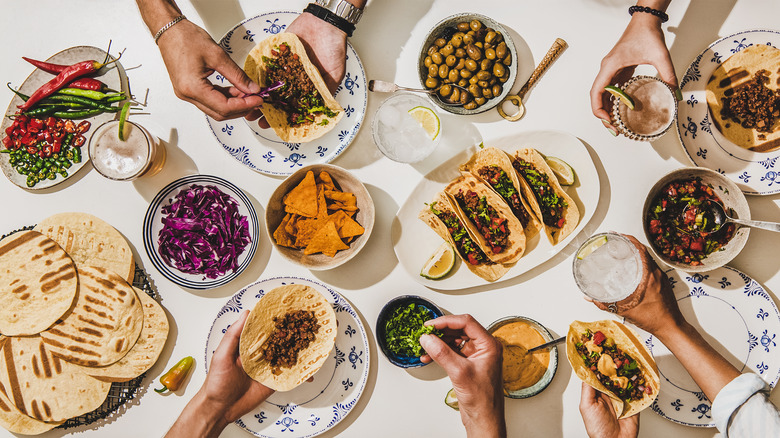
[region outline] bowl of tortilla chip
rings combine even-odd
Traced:
[[[301,168],[283,181],[271,196],[266,209],[266,224],[268,235],[281,255],[291,261],[312,270],[332,269],[345,263],[356,255],[367,242],[374,224],[374,207],[372,198],[361,181],[345,169],[330,164],[316,164]]]

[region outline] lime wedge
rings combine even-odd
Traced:
[[[544,158],[550,167],[561,185],[568,186],[573,184],[575,180],[575,172],[571,166],[560,158],[550,156]]]
[[[459,411],[459,404],[457,398],[457,396],[453,388],[448,391],[445,397],[445,404],[446,404],[450,407],[458,411]]]
[[[623,90],[618,87],[611,85],[605,86],[605,90],[612,94],[614,96],[618,98],[632,111],[635,107],[633,99]]]
[[[608,240],[608,236],[603,236],[588,243],[580,249],[576,255],[577,259],[582,260],[588,256],[601,246],[605,244]]]
[[[455,255],[454,250],[448,242],[445,242],[436,249],[436,250],[426,262],[421,270],[420,275],[425,278],[435,280],[440,279],[449,273],[453,268],[455,260]]]
[[[430,108],[422,106],[417,106],[408,111],[411,117],[418,121],[431,139],[435,140],[438,136],[440,132],[440,120],[436,113]]]
[[[128,133],[125,128],[126,126],[125,120],[126,122],[128,115],[130,106],[130,102],[128,100],[123,106],[120,113],[118,128],[118,136],[119,140],[124,141]]]

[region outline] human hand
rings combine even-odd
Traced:
[[[617,303],[617,314],[624,317],[638,327],[657,336],[672,330],[678,330],[685,324],[685,320],[679,308],[668,278],[661,270],[648,252],[647,248],[634,237],[629,235],[625,235],[639,251],[643,271],[643,275],[633,294],[627,299],[628,303]],[[609,310],[607,304],[593,301],[596,306],[603,310]]]
[[[185,19],[166,31],[158,41],[159,48],[167,69],[177,97],[193,104],[209,116],[217,120],[224,120],[248,115],[264,101],[258,96],[244,96],[260,91],[260,86],[249,79],[240,66],[235,63],[222,48],[215,43],[205,30]],[[216,71],[233,86],[227,87],[213,85],[207,78]]]
[[[435,361],[447,372],[456,393],[462,420],[469,436],[506,436],[502,374],[502,345],[491,335],[470,315],[447,315],[425,322],[444,332],[442,339],[430,334],[421,336],[420,341],[427,354],[421,357],[424,362]]]
[[[581,398],[579,408],[587,433],[590,438],[633,438],[637,437],[639,429],[639,415],[637,414],[618,420],[616,413],[609,397],[605,394],[598,391],[586,383],[582,381]]]
[[[670,54],[667,48],[660,20],[651,14],[640,13],[633,15],[629,24],[621,37],[613,48],[602,61],[600,70],[594,81],[590,94],[592,112],[614,135],[618,135],[618,130],[611,122],[609,110],[611,107],[610,94],[603,88],[608,85],[622,84],[632,77],[637,65],[649,64],[655,67],[661,79],[673,88],[677,90],[678,83]]]

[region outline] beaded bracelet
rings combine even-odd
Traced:
[[[669,18],[665,12],[652,8],[644,6],[634,5],[636,6],[630,6],[628,10],[629,14],[633,16],[634,13],[637,12],[649,13],[657,17],[661,20],[661,24],[667,22]]]
[[[159,39],[165,31],[166,31],[173,26],[186,18],[184,15],[179,15],[179,16],[175,18],[163,26],[154,36],[154,40],[155,44],[157,44]]]

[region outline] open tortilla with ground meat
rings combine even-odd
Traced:
[[[657,365],[649,352],[635,333],[631,329],[616,321],[610,320],[602,320],[590,322],[573,321],[569,328],[566,343],[566,355],[573,370],[580,379],[597,390],[607,395],[611,400],[616,413],[619,419],[631,416],[650,406],[657,397],[660,387],[660,380]],[[630,357],[636,362],[648,388],[650,388],[651,394],[643,393],[642,398],[625,402],[603,384],[598,378],[595,372],[586,366],[585,361],[577,349],[577,344],[582,342],[582,335],[589,330],[592,334],[598,331],[603,333],[607,339],[611,339],[617,348]],[[598,346],[590,346],[597,349]]]
[[[526,239],[521,222],[514,215],[509,207],[500,196],[470,173],[463,171],[461,177],[453,181],[445,188],[445,192],[449,198],[456,212],[467,228],[472,237],[480,246],[490,260],[496,263],[509,264],[517,262],[523,255],[526,245]],[[487,214],[487,218],[480,214],[475,214],[488,223],[477,223],[465,209],[469,201],[461,204],[461,200],[470,198],[481,202],[483,198],[487,205],[486,211],[492,210],[494,214]],[[507,236],[499,245],[492,244],[486,239],[485,234],[494,234]],[[500,224],[489,222],[502,221],[506,221]],[[499,230],[492,230],[493,226],[497,226]]]
[[[287,391],[296,387],[311,377],[320,369],[334,347],[337,330],[336,316],[332,307],[322,294],[308,286],[292,284],[275,288],[264,295],[250,312],[240,337],[239,350],[243,368],[251,378],[274,390]],[[264,344],[271,338],[275,330],[274,318],[284,318],[286,314],[301,310],[313,312],[319,326],[315,334],[315,339],[307,347],[297,352],[297,362],[291,367],[274,367],[263,355]]]
[[[766,86],[777,93],[780,88],[780,49],[761,44],[755,44],[740,51],[726,59],[713,73],[706,86],[706,96],[712,122],[721,133],[729,140],[740,147],[759,152],[767,152],[780,148],[780,118],[776,118],[769,132],[762,132],[755,128],[745,128],[739,123],[725,117],[722,113],[724,106],[724,99],[734,95],[742,87],[754,79],[755,74],[762,70],[766,70],[769,80]]]
[[[323,113],[316,114],[313,122],[291,126],[288,120],[288,113],[267,102],[263,104],[261,109],[266,119],[277,135],[285,142],[296,143],[308,142],[320,137],[334,128],[343,115],[343,109],[331,94],[317,69],[307,56],[305,48],[297,36],[291,33],[281,33],[265,39],[252,49],[245,61],[244,70],[250,78],[262,87],[268,87],[266,64],[262,58],[274,58],[272,51],[277,50],[284,43],[288,44],[292,53],[298,56],[309,78],[313,83],[325,106],[335,113],[335,116],[329,117]]]

